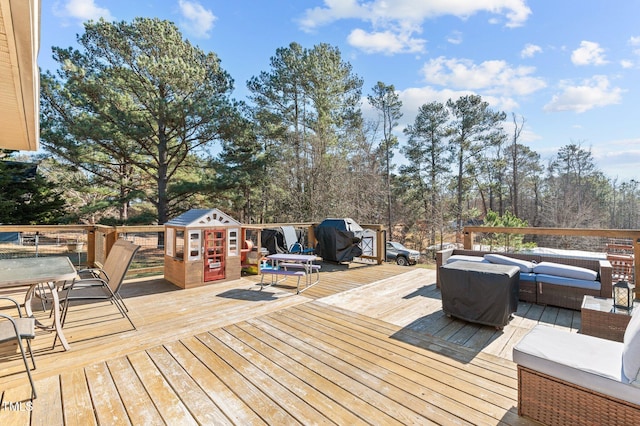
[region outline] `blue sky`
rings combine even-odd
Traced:
[[[378,81],[394,85],[403,103],[403,116],[397,134],[403,142],[401,128],[413,122],[419,106],[432,101],[442,101],[471,93],[481,95],[494,109],[506,112],[509,118],[504,128],[509,132],[512,112],[526,120],[520,140],[547,161],[563,146],[573,142],[591,150],[598,166],[608,177],[622,181],[640,178],[640,25],[640,1],[567,0],[555,1],[504,0],[174,0],[42,0],[40,67],[53,70],[57,65],[51,58],[51,46],[77,47],[76,35],[83,33],[83,22],[102,17],[108,20],[129,21],[136,17],[157,17],[175,22],[185,37],[205,51],[213,51],[221,58],[223,68],[235,79],[234,98],[247,100],[246,81],[262,71],[269,71],[269,59],[277,49],[296,42],[308,48],[323,42],[339,47],[344,60],[351,63],[354,73],[364,79],[363,98]]]

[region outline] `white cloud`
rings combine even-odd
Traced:
[[[593,157],[597,164],[599,169],[607,176],[611,178],[618,178],[618,184],[633,179],[637,180],[637,166],[640,162],[640,138],[633,139],[613,140],[599,142],[593,147],[592,151]]]
[[[604,50],[598,43],[587,41],[582,41],[579,48],[573,51],[571,57],[572,62],[576,65],[603,65],[607,63],[604,54]]]
[[[523,66],[513,67],[503,60],[486,61],[476,65],[472,60],[440,57],[427,62],[422,70],[425,80],[429,83],[450,87],[463,90],[482,91],[488,94],[509,97],[516,95],[527,95],[543,88],[547,85],[542,78],[532,76],[536,68]]]
[[[462,43],[463,39],[462,33],[458,31],[453,31],[447,38],[447,42],[448,42],[452,44],[457,45]]]
[[[397,34],[390,31],[376,32],[367,32],[361,29],[354,29],[348,37],[349,44],[362,50],[367,53],[383,53],[387,54],[406,53],[416,53],[423,52],[426,41],[422,39],[412,38],[407,34]]]
[[[407,111],[406,115],[411,116],[415,116],[420,106],[429,102],[437,102],[446,103],[448,99],[458,99],[459,97],[474,94],[470,91],[460,91],[448,89],[438,90],[431,86],[424,86],[426,87],[413,88],[409,88],[398,92],[399,96],[403,103],[403,109]]]
[[[419,108],[425,103],[438,102],[445,104],[451,98],[454,102],[462,96],[473,95],[478,95],[479,93],[469,90],[454,90],[447,88],[440,90],[432,86],[419,87],[409,88],[398,92],[399,97],[403,104],[402,108],[403,116],[401,125],[405,126],[413,123]],[[517,104],[513,99],[506,97],[499,97],[481,94],[483,100],[493,108],[500,111],[512,111],[517,108]]]
[[[629,41],[628,39],[628,44],[634,48],[633,51],[634,54],[639,55],[640,55],[640,36],[636,37],[630,37]]]
[[[521,52],[521,57],[524,58],[528,58],[532,57],[536,54],[542,52],[542,48],[540,46],[532,44],[527,44],[523,49]]]
[[[511,27],[521,26],[528,18],[531,12],[525,0],[415,0],[395,0],[391,2],[384,0],[324,0],[325,7],[318,7],[311,9],[307,9],[304,16],[300,21],[301,26],[306,29],[313,29],[341,19],[359,19],[376,23],[383,21],[409,21],[414,23],[421,22],[426,19],[442,16],[451,15],[465,19],[479,12],[487,12],[497,15],[501,15],[507,18],[506,26]]]
[[[358,0],[325,0],[324,2],[326,7],[317,7],[306,10],[303,18],[299,19],[300,27],[306,30],[311,30],[342,19],[361,18],[366,21],[365,17],[368,13],[365,7],[358,4]]]
[[[620,63],[621,67],[625,69],[629,69],[634,67],[634,62],[630,60],[621,60]]]
[[[91,20],[96,21],[102,18],[107,21],[113,21],[114,17],[110,13],[109,9],[97,6],[94,0],[68,0],[61,5],[57,2],[54,6],[54,15],[62,17],[67,17],[77,19],[83,22]]]
[[[606,76],[597,75],[580,83],[581,84],[575,85],[568,81],[561,82],[561,86],[562,92],[553,96],[552,100],[548,104],[544,106],[544,110],[548,112],[574,111],[577,113],[582,113],[594,108],[620,103],[624,90],[618,87],[611,87],[609,80]]]
[[[426,103],[435,102],[446,104],[448,99],[452,99],[456,100],[462,96],[474,94],[470,91],[459,91],[448,89],[439,90],[430,86],[423,87],[409,88],[398,92],[398,96],[402,102],[402,111],[403,115],[398,125],[403,128],[415,123],[414,121],[420,107]]]
[[[183,0],[179,0],[179,6],[181,14],[186,21],[182,22],[185,32],[189,33],[197,37],[207,38],[209,36],[209,32],[213,27],[216,18],[210,10],[206,9],[198,2]]]
[[[374,35],[392,32],[396,33],[399,39],[416,40],[421,39],[413,39],[412,34],[421,31],[423,20],[450,15],[464,19],[481,12],[487,12],[506,19],[505,26],[510,27],[522,26],[532,12],[523,0],[395,0],[391,3],[387,0],[324,0],[324,6],[307,9],[299,22],[302,30],[311,31],[335,21],[353,19],[369,23],[372,30],[353,30],[360,32],[356,35],[370,34]],[[375,37],[354,37],[360,44],[354,46],[367,51],[378,51],[380,41]],[[373,45],[365,44],[369,40]],[[412,50],[403,48],[403,52]],[[393,42],[389,47],[394,48]]]

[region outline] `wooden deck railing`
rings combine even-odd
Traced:
[[[141,246],[129,270],[128,276],[139,276],[145,274],[164,274],[164,225],[124,226],[82,225],[0,225],[0,233],[14,233],[17,240],[4,243],[0,242],[0,258],[60,255],[67,255],[77,267],[95,266],[96,262],[103,263],[112,246],[118,238],[125,238]],[[384,261],[385,251],[385,232],[381,225],[367,225],[361,227],[373,230],[376,234],[376,247],[370,247],[374,254],[361,256],[375,261],[379,264]],[[314,224],[309,223],[299,224],[277,224],[245,225],[242,229],[259,231],[265,228],[274,228],[285,225],[308,229],[309,246],[316,246],[313,231]]]
[[[604,240],[608,239],[612,239],[629,241],[632,249],[634,259],[640,259],[640,230],[593,229],[581,228],[549,228],[527,227],[493,227],[471,226],[465,226],[463,233],[463,244],[465,249],[472,249],[477,234],[488,233],[501,234],[515,234],[529,236],[540,235],[563,237],[598,237]],[[633,268],[633,272],[634,277],[638,277],[640,272],[640,262],[634,262]],[[602,247],[602,251],[606,253],[607,243],[603,242]],[[582,247],[572,247],[578,251]]]
[[[163,225],[136,226],[70,225],[0,225],[0,232],[9,237],[16,236],[0,244],[0,258],[39,256],[60,255],[67,255],[76,266],[94,266],[96,262],[103,263],[111,247],[121,236],[141,246],[141,248],[133,262],[129,275],[137,275],[149,273],[157,273],[162,274],[164,269],[164,250]]]
[[[0,257],[19,256],[48,255],[66,253],[77,265],[90,266],[104,260],[114,242],[122,236],[134,242],[142,247],[131,269],[133,273],[163,273],[164,257],[163,225],[125,226],[80,225],[1,225],[0,233],[16,233],[22,236],[21,244],[0,243]],[[539,228],[533,227],[519,228],[468,226],[464,228],[463,242],[465,249],[472,249],[476,236],[483,233],[504,234],[518,234],[528,236],[587,237],[597,237],[602,239],[601,250],[606,253],[607,241],[612,239],[628,241],[632,247],[635,260],[640,258],[640,230],[588,229],[562,228]],[[382,237],[383,232],[381,225],[366,225],[365,227],[375,229]],[[640,276],[640,262],[634,262],[634,276]],[[278,226],[270,223],[270,225],[247,225],[247,228],[258,228]],[[379,245],[378,252],[384,253],[383,245]],[[571,249],[581,250],[581,246],[576,246]],[[383,238],[379,238],[379,244],[383,244]],[[313,240],[312,233],[309,239]]]

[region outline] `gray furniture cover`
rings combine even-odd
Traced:
[[[461,261],[457,261],[440,267],[441,289],[442,304],[444,313],[466,321],[503,328],[508,322],[512,313],[517,310],[520,270],[517,266]]]

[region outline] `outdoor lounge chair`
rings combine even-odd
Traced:
[[[127,313],[128,309],[119,293],[127,271],[136,253],[140,247],[128,241],[120,239],[112,247],[102,268],[88,270],[70,285],[60,290],[60,300],[63,305],[62,314],[62,322],[64,326],[71,301],[84,301],[107,300],[114,304],[120,312],[130,323],[135,330],[137,328]]]
[[[0,343],[10,342],[15,339],[20,350],[32,390],[32,400],[37,397],[33,380],[30,372],[30,368],[28,364],[22,340],[26,340],[27,346],[34,369],[36,368],[35,362],[30,342],[31,339],[35,338],[35,319],[23,317],[21,312],[19,303],[15,300],[6,296],[0,296],[0,299],[10,301],[16,306],[18,313],[18,318],[9,315],[0,313]]]

